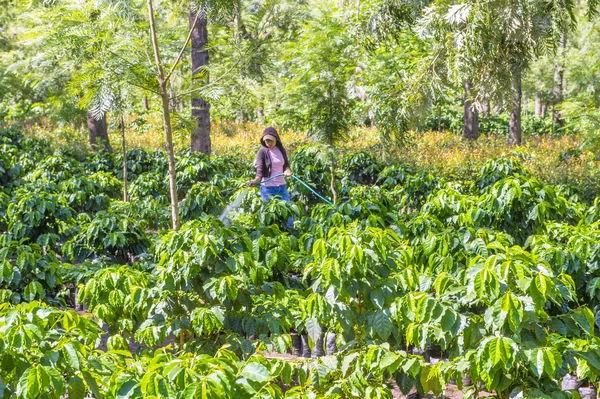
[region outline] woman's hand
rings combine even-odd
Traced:
[[[284,176],[286,177],[290,177],[292,174],[291,170],[288,167],[284,172]]]
[[[253,186],[259,183],[261,179],[258,177],[256,177],[256,178],[252,180],[245,184],[248,186]]]

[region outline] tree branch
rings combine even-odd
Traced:
[[[153,11],[152,0],[147,0],[147,5],[149,16],[150,28],[151,32],[151,36],[155,58],[156,65],[158,70],[158,74],[160,85],[163,86],[165,81],[164,76],[164,72],[160,57],[159,49],[157,40],[155,24]]]

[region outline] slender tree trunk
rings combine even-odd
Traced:
[[[521,85],[521,66],[519,62],[515,62],[513,65],[512,76],[511,111],[509,126],[509,134],[508,143],[512,145],[520,145],[522,140],[521,121],[522,90]]]
[[[179,214],[177,193],[176,186],[176,177],[175,160],[172,136],[172,131],[169,108],[168,78],[165,78],[164,71],[160,56],[158,45],[153,13],[152,0],[147,0],[147,4],[149,16],[151,35],[156,65],[158,73],[158,79],[163,110],[163,115],[165,134],[166,147],[168,159],[168,165],[171,203],[172,217],[172,225],[174,230],[179,230]]]
[[[166,145],[168,157],[168,163],[171,203],[173,226],[173,230],[178,230],[180,226],[179,223],[179,218],[178,199],[176,181],[176,172],[174,150],[172,136],[172,132],[169,108],[169,98],[166,90],[165,83],[161,83],[161,96],[163,108],[163,114],[165,129]]]
[[[128,176],[127,153],[126,146],[125,127],[124,118],[122,114],[120,117],[120,124],[122,143],[123,165],[123,201],[128,203]]]
[[[488,99],[484,101],[482,105],[482,114],[484,118],[488,118],[490,117],[491,107],[490,100]]]
[[[535,104],[534,109],[535,107],[535,117],[538,118],[542,118],[543,114],[543,106],[541,93],[537,92],[535,94],[535,99],[534,97]]]
[[[556,59],[554,74],[553,101],[553,123],[557,125],[560,129],[564,125],[564,121],[560,112],[560,110],[556,106],[562,102],[563,94],[564,61],[564,57],[566,46],[566,37],[565,33],[561,33],[559,41],[559,55]]]
[[[479,136],[478,116],[478,112],[476,108],[474,108],[472,102],[469,98],[471,86],[470,82],[465,82],[464,85],[465,92],[464,103],[464,116],[463,133],[462,138],[468,140],[476,140]]]
[[[337,192],[335,188],[335,172],[336,168],[335,161],[334,159],[331,160],[330,171],[331,175],[330,184],[330,188],[332,193],[333,199],[333,204],[337,204]]]
[[[197,16],[191,4],[189,14],[190,24],[193,28],[191,37],[192,53],[192,79],[195,85],[207,84],[209,80],[206,68],[209,64],[207,21],[206,10],[204,6],[198,11],[200,15],[195,26],[192,25]],[[192,118],[196,123],[191,136],[191,150],[195,152],[201,152],[207,155],[211,154],[211,145],[210,134],[211,130],[210,113],[210,104],[202,98],[195,96],[191,99],[192,105]]]
[[[107,129],[107,123],[106,114],[103,115],[101,119],[96,119],[89,111],[87,114],[87,125],[89,133],[89,143],[93,151],[106,150],[104,151],[112,152],[112,148],[109,142],[108,134]]]
[[[146,96],[144,96],[143,101],[144,110],[147,111],[149,110],[149,104],[148,97]]]
[[[169,87],[169,106],[171,111],[177,111],[178,109],[178,104],[173,94],[173,92],[172,87]]]
[[[234,32],[234,38],[238,46],[241,40],[241,28],[242,24],[241,15],[241,8],[238,3],[234,7],[234,16],[233,20]]]

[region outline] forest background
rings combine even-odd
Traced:
[[[244,1],[158,2],[154,6],[154,27],[150,26],[146,3],[133,1],[24,1],[4,0],[0,12],[0,121],[22,123],[30,134],[81,149],[169,149],[163,133],[165,108],[170,119],[174,148],[217,154],[232,153],[244,159],[252,159],[261,129],[270,124],[284,130],[284,139],[292,148],[311,139],[329,145],[374,151],[385,158],[453,177],[471,178],[487,159],[511,152],[533,173],[549,183],[575,183],[592,199],[598,187],[598,85],[598,48],[600,42],[595,4],[579,2],[440,1],[406,2],[394,0],[326,1]],[[157,44],[158,58],[152,49]]]

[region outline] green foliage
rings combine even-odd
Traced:
[[[67,392],[76,397],[83,397],[86,392],[98,392],[99,372],[109,370],[94,358],[93,351],[93,342],[100,336],[101,330],[95,323],[71,310],[61,311],[36,302],[14,306],[0,305],[0,361],[3,365],[0,375],[1,384],[4,395],[16,395],[29,398],[59,398]]]
[[[342,140],[353,120],[351,110],[356,97],[348,90],[349,86],[359,86],[355,75],[357,53],[351,39],[345,31],[345,26],[338,13],[322,10],[319,17],[308,22],[296,43],[290,43],[287,70],[285,74],[286,80],[282,103],[278,112],[282,116],[278,118],[283,126],[306,130],[308,134],[327,144],[333,144]],[[304,51],[298,52],[298,47]]]
[[[130,198],[132,202],[141,201],[150,198],[161,204],[169,204],[169,190],[168,179],[165,178],[166,175],[153,172],[144,172],[138,176],[135,180],[132,180],[129,189]]]
[[[350,154],[344,158],[340,165],[344,175],[348,176],[349,181],[361,184],[374,184],[378,176],[382,169],[382,165],[377,160],[375,156],[371,153],[363,152]]]
[[[30,302],[36,300],[44,300],[55,305],[65,304],[70,294],[69,290],[64,290],[63,283],[64,274],[69,270],[70,265],[62,263],[51,250],[44,250],[37,244],[28,245],[23,242],[12,241],[3,245],[0,249],[0,262],[2,271],[0,275],[0,301],[16,304],[22,302]]]
[[[67,199],[62,195],[51,192],[52,186],[38,185],[39,193],[24,187],[16,190],[13,197],[7,207],[6,216],[7,232],[11,240],[21,240],[26,238],[43,245],[55,244],[60,236],[65,237],[74,229],[74,210],[69,207]]]
[[[181,194],[186,193],[195,183],[203,181],[209,181],[210,179],[216,172],[211,163],[209,157],[201,153],[195,152],[178,160],[176,166],[178,190]]]
[[[318,192],[323,194],[330,192],[331,178],[331,169],[330,160],[328,160],[326,155],[321,147],[313,145],[299,146],[294,152],[294,156],[291,158],[290,165],[295,174]],[[302,199],[311,200],[315,201],[314,195],[304,186],[297,184],[294,190],[300,194]]]
[[[493,185],[493,184],[502,179],[512,176],[525,176],[526,173],[518,162],[512,159],[499,158],[501,159],[489,161],[480,171],[475,183],[481,192],[486,188]]]
[[[205,214],[209,214],[216,215],[220,214],[224,207],[224,202],[222,198],[221,191],[217,186],[205,183],[198,183],[193,185],[187,193],[186,197],[181,204],[182,220],[186,221],[196,219]]]
[[[489,161],[471,181],[449,181],[399,165],[385,166],[366,153],[345,154],[337,175],[344,183],[343,197],[334,205],[262,200],[251,189],[227,228],[216,218],[228,200],[243,190],[232,176],[245,173],[246,166],[223,158],[183,155],[179,163],[188,194],[181,204],[188,221],[177,231],[149,232],[169,227],[169,209],[161,173],[153,171],[153,154],[136,154],[140,167],[132,189],[132,202],[120,202],[119,162],[93,155],[84,164],[65,152],[44,155],[42,149],[27,143],[28,149],[11,149],[11,157],[30,159],[16,185],[0,196],[0,210],[6,209],[0,237],[0,363],[0,384],[6,393],[30,397],[75,396],[159,395],[176,398],[182,392],[231,397],[320,397],[344,396],[391,397],[391,378],[406,393],[414,386],[419,392],[440,394],[450,382],[468,374],[477,387],[503,394],[519,391],[559,394],[559,381],[568,372],[595,382],[600,376],[600,346],[598,340],[600,301],[600,215],[598,201],[585,205],[570,187],[547,185],[529,176],[515,158]],[[293,334],[307,334],[314,354],[327,333],[335,333],[338,353],[309,361],[264,358],[260,353],[290,350]],[[321,148],[301,147],[291,159],[313,186],[328,190],[330,174],[328,159],[320,158]],[[100,341],[100,326],[72,312],[47,307],[38,301],[71,307],[71,288],[79,288],[78,299],[108,331]],[[291,215],[296,223],[293,230],[283,228]],[[462,387],[466,396],[477,389]],[[74,266],[62,262],[74,258]]]
[[[92,256],[106,256],[119,263],[124,263],[145,252],[149,246],[149,240],[146,234],[138,225],[135,220],[111,207],[107,210],[99,212],[92,218],[86,214],[81,214],[79,218],[80,229],[66,245],[65,254],[76,260],[82,260]]]
[[[108,325],[109,333],[114,334],[132,335],[143,321],[147,319],[150,306],[152,302],[150,288],[153,284],[147,273],[133,269],[127,266],[107,267],[96,272],[81,288],[78,295],[78,302],[87,304],[92,314],[99,320]]]
[[[68,205],[77,212],[95,212],[107,209],[112,198],[118,198],[122,191],[122,183],[113,175],[106,172],[98,172],[87,177],[79,176],[63,181],[59,184],[58,190],[68,198]]]

